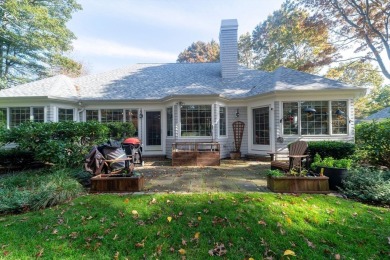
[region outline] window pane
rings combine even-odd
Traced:
[[[101,112],[101,121],[102,123],[115,122],[123,122],[123,110],[121,109],[102,109]]]
[[[298,133],[298,103],[296,102],[293,102],[289,103],[283,103],[283,134],[286,135],[297,135]]]
[[[86,110],[86,121],[97,121],[99,120],[98,115],[98,110]]]
[[[226,136],[226,108],[224,107],[220,107],[220,114],[219,127],[220,125],[219,132],[220,136]]]
[[[253,144],[262,145],[269,145],[270,143],[269,122],[269,109],[268,107],[265,107],[261,108],[253,109]]]
[[[329,112],[328,109],[328,101],[310,101],[306,102],[302,102],[301,107],[301,135],[320,135],[329,134],[328,125]],[[307,108],[313,108],[317,111],[314,113],[308,113],[304,111]]]
[[[0,127],[6,127],[7,123],[7,109],[5,108],[0,108]]]
[[[73,121],[73,109],[67,109],[59,108],[58,111],[58,120],[59,122],[68,121]]]
[[[347,113],[347,102],[345,101],[332,101],[332,133],[335,134],[347,134],[347,125],[349,121],[349,119]],[[337,116],[336,113],[337,109],[345,113],[344,116]]]
[[[172,107],[168,107],[167,110],[167,136],[173,136],[173,109]]]
[[[125,110],[126,120],[125,118],[126,122],[130,122],[133,123],[134,126],[136,131],[134,134],[134,137],[138,137],[138,110],[136,109],[132,109],[130,110]]]
[[[33,121],[36,122],[44,122],[44,107],[33,107]]]
[[[186,105],[181,107],[181,136],[211,136],[211,105]]]
[[[10,108],[10,127],[14,127],[19,125],[30,120],[30,107],[16,107],[14,108]]]

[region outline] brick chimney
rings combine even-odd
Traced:
[[[222,78],[235,78],[238,74],[238,51],[237,34],[238,24],[237,19],[227,19],[221,21],[220,34],[219,33],[220,51],[220,56],[221,72]]]

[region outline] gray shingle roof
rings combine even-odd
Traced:
[[[390,118],[390,107],[386,107],[388,108],[385,108],[365,118],[364,120],[377,120],[381,119]]]
[[[78,97],[76,89],[73,81],[69,77],[62,75],[52,77],[32,82],[16,86],[6,89],[0,91],[0,97],[36,97],[40,96],[45,97],[53,97],[71,99],[77,99]]]
[[[186,64],[172,63],[170,64],[137,64],[132,66],[103,73],[71,79],[65,76],[58,76],[18,86],[0,91],[0,97],[43,96],[80,99],[85,100],[147,100],[162,99],[170,96],[185,95],[217,95],[231,99],[248,97],[276,91],[295,90],[340,89],[357,89],[333,80],[281,67],[273,72],[267,72],[239,67],[238,77],[230,79],[222,79],[220,73],[221,69],[219,63],[198,63]]]

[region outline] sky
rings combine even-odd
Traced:
[[[83,63],[89,73],[97,73],[131,65],[137,63],[175,63],[179,53],[198,40],[208,42],[213,39],[218,42],[220,24],[222,19],[238,19],[238,35],[253,31],[255,27],[281,6],[283,0],[138,0],[78,0],[84,9],[75,13],[71,21],[67,25],[70,30],[75,33],[77,39],[73,43],[73,52],[68,55],[74,59]]]

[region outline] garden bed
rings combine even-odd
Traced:
[[[90,192],[94,193],[99,192],[114,192],[112,193],[121,192],[135,192],[142,191],[144,187],[144,176],[127,176],[119,174],[101,174],[96,176],[91,179],[91,188]]]
[[[172,166],[220,166],[220,147],[219,143],[203,143],[195,142],[191,143],[187,142],[176,143],[172,144]]]
[[[281,177],[267,176],[267,186],[272,192],[287,193],[329,193],[329,177],[303,177],[287,176]]]

